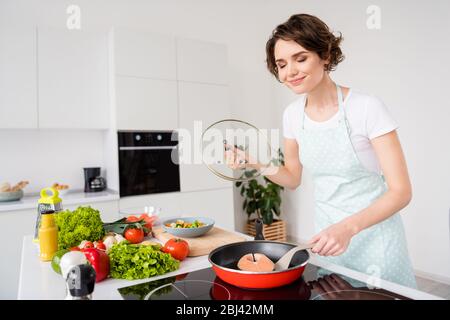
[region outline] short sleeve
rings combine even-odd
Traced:
[[[398,125],[383,102],[378,98],[374,96],[370,96],[367,101],[366,110],[366,129],[367,135],[369,139],[373,139],[397,129]]]
[[[295,139],[295,137],[294,133],[292,129],[292,117],[290,117],[290,110],[291,108],[287,107],[289,108],[286,108],[283,114],[283,134],[284,138],[291,139]]]

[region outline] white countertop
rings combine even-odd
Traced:
[[[107,190],[98,192],[86,193],[80,190],[72,190],[65,194],[59,196],[62,200],[63,206],[68,205],[82,204],[107,201],[118,200],[120,197],[118,192],[113,190]],[[25,195],[21,200],[17,201],[4,202],[0,202],[0,212],[13,211],[18,210],[33,209],[37,208],[38,200],[40,198],[39,194],[34,194],[30,195]]]
[[[65,283],[62,277],[53,271],[49,262],[41,262],[38,257],[39,252],[39,248],[37,244],[32,242],[32,235],[24,237],[23,244],[18,295],[18,299],[59,300],[65,298]],[[110,278],[96,284],[93,295],[93,299],[108,300],[115,300],[122,299],[117,289],[119,288],[149,281],[149,278],[134,281]],[[380,288],[414,299],[423,300],[444,300],[439,297],[383,280],[379,280]],[[152,277],[153,280],[190,272],[206,268],[211,266],[206,255],[197,257],[189,257],[182,261],[178,270],[159,276]],[[340,266],[318,261],[313,255],[308,263],[327,269],[331,271],[366,283],[369,276]]]

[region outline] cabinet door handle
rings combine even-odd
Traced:
[[[141,147],[138,146],[134,147],[119,147],[119,150],[168,150],[177,148],[177,146],[149,146]]]

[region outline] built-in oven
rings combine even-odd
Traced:
[[[119,157],[119,175],[120,197],[148,194],[180,191],[180,180],[178,156],[178,137],[176,131],[141,131],[137,132],[123,131],[118,131]]]

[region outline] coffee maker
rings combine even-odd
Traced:
[[[84,192],[95,192],[102,191],[106,189],[106,181],[103,177],[99,176],[101,175],[101,168],[99,167],[90,167],[88,168],[83,168],[84,172],[84,176],[85,182]]]

